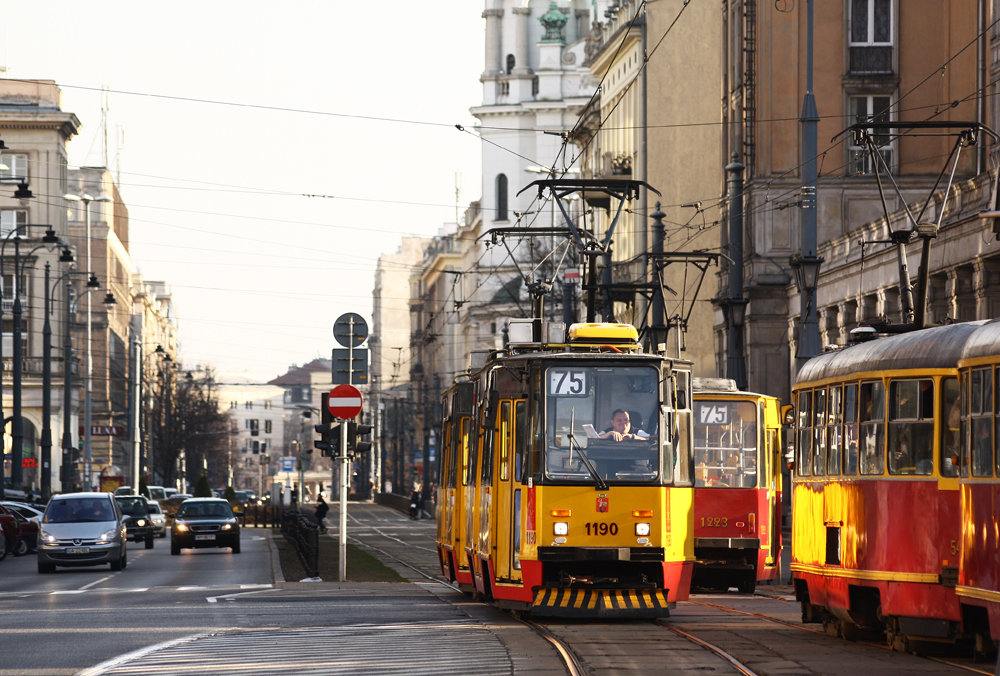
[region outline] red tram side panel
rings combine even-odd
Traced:
[[[781,543],[781,431],[778,400],[770,396],[738,391],[733,381],[719,378],[694,378],[694,397],[696,485],[694,503],[695,567],[692,584],[703,587],[725,589],[735,587],[742,592],[752,592],[758,582],[776,579],[779,575]]]

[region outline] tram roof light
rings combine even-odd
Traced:
[[[616,343],[633,343],[638,342],[638,333],[635,327],[629,324],[605,323],[577,323],[571,325],[568,333],[570,341],[593,341],[597,340]]]

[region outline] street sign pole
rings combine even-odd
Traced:
[[[347,534],[347,504],[348,482],[349,460],[347,452],[348,428],[346,419],[340,426],[341,481],[339,527],[339,582],[346,582],[346,556]]]

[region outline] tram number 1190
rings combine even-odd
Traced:
[[[602,523],[594,522],[586,524],[587,535],[618,535],[618,525],[615,523]]]

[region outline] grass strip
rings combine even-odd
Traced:
[[[375,557],[348,543],[347,548],[346,577],[349,582],[383,582],[392,583],[407,582],[396,571],[387,567]],[[295,582],[309,577],[299,559],[293,546],[288,543],[278,529],[272,530],[273,540],[277,548],[282,572],[286,581]],[[339,581],[339,542],[332,538],[321,536],[319,542],[319,577],[324,581]]]

